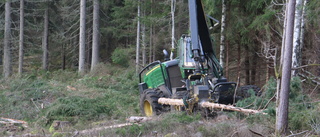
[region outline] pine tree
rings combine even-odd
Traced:
[[[86,56],[85,52],[86,48],[86,36],[85,38],[86,30],[86,0],[81,0],[80,7],[80,24],[79,41],[79,67],[78,71],[83,74],[85,71],[85,60]]]
[[[283,63],[281,79],[281,89],[279,95],[279,104],[277,107],[276,128],[276,134],[282,136],[286,134],[288,127],[288,120],[289,96],[290,86],[292,58],[293,35],[295,12],[295,7],[296,1],[294,0],[289,0],[289,2],[287,5],[288,9],[287,11],[286,18],[285,41],[285,49],[283,55]]]
[[[138,74],[140,66],[139,68],[139,65],[140,61],[139,63],[140,49],[140,17],[141,13],[140,8],[140,0],[138,1],[137,14],[137,31],[136,46],[136,57],[135,61],[136,65],[135,63],[136,69],[136,73]]]
[[[92,53],[91,70],[93,70],[95,66],[99,63],[99,50],[100,42],[99,44],[100,38],[100,33],[99,29],[100,25],[100,18],[99,16],[100,4],[99,0],[94,0],[93,9],[93,32]]]
[[[22,75],[23,71],[24,54],[24,0],[20,0],[20,25],[19,40],[19,66],[18,71],[19,75]]]
[[[42,69],[44,70],[48,70],[48,45],[49,29],[49,10],[48,1],[46,1],[46,5],[47,5],[45,9],[44,18],[44,24],[43,22],[44,26],[43,29],[42,46],[43,53],[42,60]]]
[[[293,48],[292,63],[292,67],[295,68],[299,67],[301,64],[300,60],[301,56],[301,43],[299,42],[304,42],[300,40],[301,38],[301,23],[303,16],[302,17],[303,5],[303,0],[297,0],[296,5],[295,16],[294,27],[294,31]],[[292,75],[295,76],[297,75],[298,71],[297,69],[293,69],[292,71]]]
[[[11,19],[11,3],[10,1],[6,1],[5,6],[5,24],[4,41],[4,62],[3,66],[4,76],[6,78],[10,77],[12,73],[12,66],[11,61],[12,57],[11,52]]]

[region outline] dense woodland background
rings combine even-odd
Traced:
[[[80,17],[80,0],[58,1],[35,0],[37,1],[24,0],[23,14],[21,11],[20,1],[7,1],[10,5],[10,37],[5,37],[5,1],[0,4],[1,28],[0,36],[1,41],[9,40],[10,58],[12,74],[18,73],[19,48],[23,47],[22,62],[23,72],[29,72],[33,70],[43,69],[51,71],[61,69],[69,69],[76,70],[79,65]],[[94,34],[98,34],[99,51],[97,57],[101,63],[112,62],[112,54],[115,50],[119,54],[123,53],[127,60],[133,60],[139,55],[139,69],[154,60],[162,60],[162,49],[171,50],[171,33],[172,23],[171,14],[172,0],[122,0],[102,1],[98,3],[98,18],[94,20],[94,0],[85,1],[85,34],[81,37],[85,43],[85,70],[90,70]],[[225,1],[226,8],[225,31],[223,32],[225,36],[224,65],[226,77],[231,81],[237,81],[239,71],[242,84],[255,84],[261,86],[271,77],[275,77],[275,71],[280,58],[281,50],[285,5],[285,1],[261,0],[248,1],[244,0]],[[300,54],[301,60],[299,66],[319,63],[320,57],[319,34],[319,8],[320,2],[316,0],[308,0],[303,13],[304,19],[303,29],[304,33]],[[188,9],[186,0],[175,0],[174,5],[174,38],[176,43],[180,36],[188,33]],[[220,20],[222,16],[222,0],[203,0],[203,4],[208,15]],[[299,68],[299,72],[311,78],[320,75],[320,70],[318,66]],[[220,25],[210,31],[215,40],[215,51],[219,54],[221,29]],[[98,23],[99,30],[94,32],[94,25]],[[135,55],[137,42],[139,46],[139,53]],[[19,36],[21,28],[23,27],[23,37]],[[4,53],[4,46],[1,46],[1,53]],[[304,4],[298,7],[302,10]],[[24,19],[23,26],[20,23]],[[6,45],[4,41],[0,45]],[[18,18],[22,14],[23,18]],[[139,20],[139,30],[137,24]]]
[[[86,125],[78,121],[95,120],[122,120],[129,115],[139,114],[137,79],[136,72],[155,60],[163,60],[163,48],[176,54],[175,46],[181,35],[189,33],[188,0],[109,0],[105,1],[93,0],[0,0],[0,69],[2,73],[0,77],[0,116],[21,119],[35,123],[34,127],[50,125],[54,120],[65,120]],[[283,49],[286,11],[286,0],[202,0],[205,11],[208,15],[220,21],[218,25],[209,30],[214,42],[214,49],[224,68],[225,76],[230,81],[235,81],[243,85],[257,85],[261,87],[264,93],[261,97],[253,97],[246,101],[236,104],[242,107],[249,106],[254,109],[264,109],[268,110],[268,116],[243,116],[235,113],[231,119],[225,123],[229,128],[220,127],[218,123],[215,129],[202,123],[193,123],[198,129],[189,130],[183,125],[201,119],[177,114],[170,114],[161,122],[112,131],[116,135],[128,136],[151,135],[152,127],[163,130],[163,135],[178,130],[165,128],[168,123],[182,129],[180,135],[190,135],[189,132],[198,131],[209,136],[214,135],[218,136],[235,134],[226,129],[238,130],[243,124],[243,118],[256,127],[261,133],[272,134],[274,130],[275,116],[275,94],[281,74],[281,57],[286,49]],[[289,125],[290,131],[300,132],[307,129],[309,134],[320,134],[318,113],[320,109],[318,98],[320,81],[320,16],[320,0],[296,0],[296,17],[294,29],[292,76],[301,76],[292,78],[290,90],[290,104]]]

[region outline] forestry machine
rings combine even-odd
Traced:
[[[189,7],[190,35],[183,35],[178,42],[178,58],[171,60],[167,58],[165,62],[156,61],[147,65],[139,74],[140,107],[142,114],[148,116],[158,115],[163,112],[174,110],[187,111],[188,113],[192,113],[196,111],[201,112],[205,112],[205,114],[211,114],[212,110],[201,105],[204,102],[226,104],[232,104],[236,101],[244,97],[244,95],[240,95],[234,96],[236,84],[235,82],[227,82],[227,79],[223,77],[223,70],[218,61],[214,52],[212,44],[212,40],[210,36],[201,0],[189,0],[188,3]],[[248,89],[248,85],[247,87],[238,88],[241,89]],[[164,56],[168,57],[167,51]],[[255,89],[256,87],[250,86]]]

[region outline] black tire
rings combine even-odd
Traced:
[[[259,96],[261,95],[260,90],[260,88],[258,86],[254,85],[243,85],[245,86],[241,86],[238,91],[238,95],[242,97],[243,98],[247,98],[251,96],[252,95],[248,92],[251,88],[254,92],[255,94],[255,96]]]
[[[152,89],[148,89],[144,91],[143,94],[140,95],[140,108],[142,115],[148,116],[148,117],[157,115],[161,114],[163,107],[162,109],[162,105],[158,104],[158,100],[160,97],[160,93]]]

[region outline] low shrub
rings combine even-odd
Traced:
[[[112,62],[116,64],[124,67],[128,67],[129,65],[130,57],[129,55],[131,54],[127,54],[130,52],[130,49],[122,48],[116,48],[113,52],[111,56]]]

